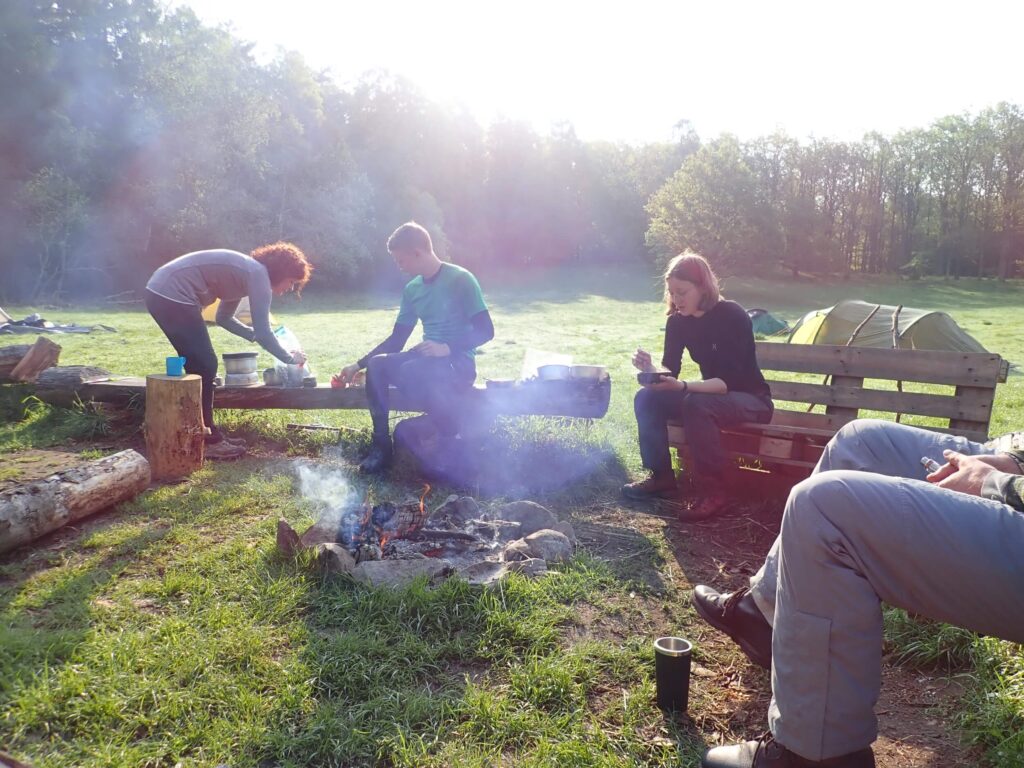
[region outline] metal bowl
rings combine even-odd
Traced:
[[[562,364],[549,364],[538,366],[538,377],[542,380],[550,381],[555,380],[565,380],[570,378],[571,374],[571,366]]]
[[[606,367],[601,365],[580,364],[571,366],[571,377],[574,379],[586,379],[598,381],[602,380],[606,374]]]

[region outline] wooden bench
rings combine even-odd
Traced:
[[[755,342],[757,359],[769,385],[776,408],[770,424],[747,423],[723,430],[723,442],[741,470],[779,475],[793,482],[809,475],[830,438],[845,424],[861,416],[862,411],[929,417],[941,423],[921,426],[979,441],[987,441],[996,385],[1006,380],[1008,364],[997,354]],[[688,462],[683,424],[669,423],[669,442],[678,452],[684,468]],[[904,381],[953,388],[945,393],[902,391]],[[816,382],[781,380],[774,376],[779,373],[812,374]],[[888,389],[878,388],[878,382],[890,382]],[[809,412],[811,405],[824,412]]]
[[[531,415],[593,419],[605,416],[610,402],[611,378],[598,382],[583,380],[551,381],[530,380],[508,388],[494,388],[478,385],[465,392],[464,407],[476,409],[483,414],[512,416]],[[78,400],[99,402],[122,406],[144,403],[147,381],[141,377],[112,377],[104,370],[77,366],[45,370],[37,379],[35,393],[42,401],[68,408]],[[214,407],[218,409],[278,409],[301,410],[368,409],[365,387],[334,389],[327,385],[308,388],[288,388],[257,385],[248,387],[219,387],[215,389]],[[392,411],[417,412],[422,410],[422,404],[393,389],[391,395]]]

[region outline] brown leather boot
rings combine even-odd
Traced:
[[[664,471],[654,472],[646,479],[624,485],[621,490],[625,497],[636,500],[648,500],[658,498],[677,498],[679,494],[673,470]]]

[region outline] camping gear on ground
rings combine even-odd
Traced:
[[[772,336],[789,330],[789,323],[773,315],[763,308],[754,308],[746,311],[751,320],[755,335]]]
[[[605,366],[584,364],[571,365],[571,370],[570,374],[572,379],[589,379],[598,381],[604,378],[606,374],[606,370]]]
[[[89,333],[95,329],[99,329],[116,333],[116,329],[110,326],[99,324],[85,326],[74,323],[58,324],[47,320],[37,313],[32,314],[21,320],[14,320],[7,313],[0,310],[0,333],[35,333],[39,332],[48,333]]]
[[[829,307],[809,312],[796,323],[788,339],[789,343],[816,344],[863,347],[938,350],[974,353],[988,352],[980,343],[966,332],[947,313],[901,306],[883,305],[856,300],[846,300]]]
[[[236,353],[224,353],[222,356],[224,361],[226,374],[231,375],[256,373],[257,369],[257,352],[238,352]]]
[[[691,666],[692,644],[683,638],[667,636],[656,639],[654,643],[655,657],[655,669],[657,704],[660,709],[676,712],[687,712]]]
[[[174,356],[168,356],[165,362],[166,376],[172,376],[179,377],[184,375],[184,366],[186,361],[186,357]]]
[[[234,318],[247,325],[252,325],[249,301],[248,297],[243,297],[240,301],[238,306],[234,314]],[[205,307],[202,312],[202,316],[205,322],[212,324],[216,322],[216,314],[220,304],[220,300],[218,299],[211,304]],[[273,314],[269,314],[269,321],[271,324],[276,323]]]
[[[259,384],[260,380],[259,374],[254,371],[250,373],[231,373],[225,374],[224,381],[224,386],[228,387],[245,386],[251,386]]]
[[[537,367],[537,373],[539,378],[544,381],[565,380],[570,378],[571,374],[571,366],[560,364],[547,364]]]

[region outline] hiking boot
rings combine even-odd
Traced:
[[[628,498],[635,500],[648,500],[658,498],[670,499],[679,496],[675,475],[671,470],[663,472],[654,472],[646,479],[624,485],[621,489],[622,494]]]
[[[773,735],[768,733],[755,741],[749,741],[742,744],[718,747],[710,749],[701,761],[701,768],[876,768],[873,752],[870,747],[855,752],[821,761],[808,760],[797,755],[775,741]]]
[[[706,494],[701,496],[689,507],[683,507],[678,510],[677,517],[679,522],[687,523],[704,521],[719,516],[725,512],[729,505],[729,501],[725,496],[718,494]]]
[[[771,669],[773,630],[747,589],[743,588],[733,593],[720,593],[705,585],[696,585],[693,594],[693,603],[697,612],[706,622],[727,635],[735,642],[752,662],[766,669]]]
[[[359,465],[359,471],[365,474],[378,474],[384,471],[391,465],[393,457],[393,450],[390,438],[387,441],[374,439],[369,453]]]
[[[205,458],[211,460],[228,460],[237,459],[245,455],[246,451],[245,448],[231,443],[226,440],[222,440],[216,443],[206,445],[205,450]]]
[[[221,437],[223,441],[244,449],[247,448],[247,441],[242,438],[234,437],[230,437],[225,435]]]

